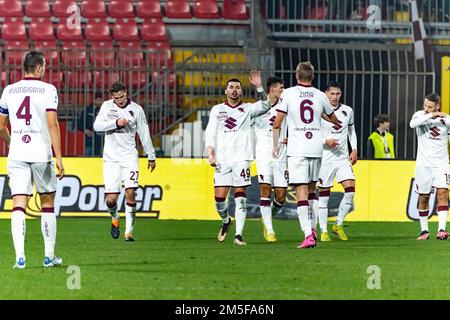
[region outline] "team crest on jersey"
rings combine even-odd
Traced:
[[[245,108],[239,107],[238,110],[243,113],[245,112],[244,109]]]
[[[305,133],[305,137],[308,139],[311,139],[313,136],[312,132],[309,131]]]
[[[22,141],[25,143],[27,143],[31,142],[31,137],[29,135],[25,135],[22,137]]]
[[[225,127],[229,128],[227,129],[232,129],[236,127],[237,126],[236,123],[237,120],[231,117],[229,117],[225,122]]]
[[[347,112],[343,110],[342,113],[344,116],[347,116]]]
[[[133,111],[130,110],[128,111],[131,116],[134,117],[134,115]]]
[[[429,129],[430,131],[430,135],[434,137],[435,138],[439,136],[440,135],[440,131],[437,127],[433,127]]]

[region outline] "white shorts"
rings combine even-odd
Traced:
[[[259,184],[269,184],[273,187],[278,188],[287,188],[288,184],[288,178],[287,163],[279,161],[256,161],[257,166],[258,178]]]
[[[416,192],[420,194],[429,194],[433,186],[438,189],[442,188],[447,190],[449,183],[449,173],[448,166],[434,167],[416,166],[415,171],[415,178]]]
[[[215,168],[214,181],[214,187],[245,187],[251,185],[250,161],[241,161],[239,162],[235,162],[217,163]]]
[[[329,188],[333,187],[334,183],[334,177],[337,181],[339,183],[346,180],[355,180],[355,177],[353,171],[352,165],[347,161],[342,162],[323,162],[320,169],[318,186],[324,188]]]
[[[138,161],[120,162],[104,161],[103,169],[103,173],[105,185],[105,193],[120,193],[123,181],[125,189],[131,188],[138,189],[138,182],[139,172]]]
[[[307,184],[318,181],[322,158],[317,158],[295,157],[288,157],[289,183],[289,184],[293,185],[302,184]]]
[[[36,187],[36,190],[39,194],[52,193],[56,191],[57,180],[53,162],[45,163],[46,162],[32,163],[18,161],[8,160],[7,165],[9,180],[9,184],[12,195],[24,195],[33,196],[33,182]]]

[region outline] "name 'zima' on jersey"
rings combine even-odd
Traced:
[[[215,149],[217,162],[236,162],[249,160],[253,160],[253,151],[251,137],[251,129],[252,119],[268,111],[270,107],[270,103],[263,101],[259,101],[255,103],[241,103],[233,107],[226,102],[221,104],[215,105],[211,110],[208,124],[205,133],[205,143],[206,147],[210,146]]]
[[[412,118],[412,122],[416,119],[428,117],[428,119],[420,125],[415,128],[418,141],[418,146],[416,164],[421,166],[432,167],[445,166],[449,164],[448,145],[448,139],[450,124],[450,117],[431,119],[431,114],[422,110],[415,113]]]
[[[46,112],[57,112],[58,104],[58,96],[56,88],[52,85],[36,78],[24,78],[24,79],[5,87],[0,100],[0,113],[4,115],[9,115],[9,119],[11,126],[11,138],[8,157],[11,160],[35,163],[36,162],[50,162],[52,157],[51,140],[48,127]]]
[[[298,157],[307,157],[318,158],[322,157],[323,145],[321,122],[321,116],[324,111],[328,116],[334,112],[325,94],[319,90],[311,86],[298,85],[284,90],[281,96],[280,101],[277,107],[277,111],[285,113],[287,122],[287,128],[289,135],[289,140],[287,148],[287,156]]]
[[[337,140],[338,144],[335,148],[329,148],[326,146],[324,146],[322,159],[323,162],[330,161],[348,161],[349,152],[348,151],[349,126],[354,126],[354,114],[352,108],[344,104],[340,104],[334,111],[335,114],[338,120],[338,124],[334,124],[327,121],[323,119],[321,120],[324,139],[333,139]]]
[[[276,111],[278,103],[276,105],[272,106],[270,110],[266,113],[255,118],[253,125],[255,136],[256,145],[255,150],[256,160],[261,161],[272,161],[283,162],[287,161],[286,158],[287,147],[286,144],[282,143],[286,138],[287,133],[286,126],[287,128],[286,122],[283,122],[280,132],[279,147],[280,145],[279,156],[277,159],[274,159],[272,155],[273,143],[273,125],[275,121],[277,115],[277,111]]]

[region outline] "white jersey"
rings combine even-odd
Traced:
[[[8,160],[28,162],[34,163],[39,162],[48,162],[52,160],[51,138],[49,133],[46,112],[57,112],[58,104],[58,96],[56,88],[51,84],[44,82],[37,78],[24,78],[24,79],[5,87],[0,100],[0,114],[8,116],[11,126],[11,138]]]
[[[324,145],[322,160],[324,162],[338,162],[336,161],[348,162],[349,157],[348,146],[348,138],[350,137],[349,130],[349,126],[354,126],[354,115],[353,111],[348,105],[341,104],[333,110],[338,120],[338,124],[334,124],[322,119],[321,121],[323,133],[323,139],[334,139],[338,141],[338,146],[333,149]],[[352,146],[354,150],[356,147],[356,142],[353,146],[353,141]]]
[[[253,160],[252,144],[251,137],[251,129],[252,119],[266,112],[270,109],[270,103],[263,101],[259,101],[255,103],[240,103],[234,107],[230,106],[227,102],[213,106],[211,110],[208,124],[205,133],[206,147],[212,146],[215,149],[217,162],[237,162],[249,160]]]
[[[414,114],[410,123],[411,128],[415,128],[418,141],[418,148],[417,152],[416,165],[430,167],[448,166],[449,161],[448,148],[448,137],[450,125],[450,117],[432,119],[432,114],[421,110]]]
[[[136,134],[137,132],[145,152],[148,156],[149,160],[155,160],[155,154],[145,114],[141,106],[129,100],[127,105],[121,109],[112,99],[103,103],[97,116],[94,123],[94,130],[100,132],[106,132],[103,154],[103,160],[108,161],[122,162],[137,161],[138,157],[138,153],[136,145]],[[129,123],[126,127],[117,127],[117,121],[120,118],[128,119]]]
[[[323,146],[323,142],[321,126],[321,116],[324,111],[328,116],[334,112],[325,94],[319,90],[311,86],[305,86],[300,85],[284,90],[281,96],[279,105],[277,107],[277,111],[287,114],[287,129],[289,133],[289,140],[287,148],[287,157],[309,157],[318,158],[322,157]]]
[[[276,110],[278,103],[276,105],[272,106],[270,110],[266,113],[255,118],[253,124],[255,134],[256,146],[255,150],[256,156],[256,160],[261,161],[267,161],[286,162],[286,156],[287,148],[286,144],[282,143],[286,137],[286,124],[287,123],[283,122],[282,127],[280,131],[280,135],[279,144],[280,145],[279,158],[274,159],[272,155],[273,143],[273,132],[272,134],[273,124],[277,116],[277,112]]]

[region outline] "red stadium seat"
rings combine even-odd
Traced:
[[[137,89],[137,88],[141,89],[147,86],[149,81],[149,74],[145,72],[141,72],[136,70],[132,70],[131,73],[131,86],[133,89]],[[126,74],[125,75],[125,80],[124,78],[125,83],[129,83],[130,79],[129,78],[130,73]]]
[[[157,66],[159,65],[163,66],[164,65],[166,54],[167,56],[167,62],[170,66],[172,62],[171,59],[172,59],[171,50],[170,44],[167,42],[151,42],[149,43],[148,44],[148,49],[157,50],[157,52],[154,52],[148,53],[148,58],[150,63]]]
[[[107,17],[106,12],[105,1],[93,0],[86,0],[82,2],[82,8],[81,12],[83,17],[86,18],[105,18]]]
[[[63,85],[64,81],[63,80],[63,75],[61,72],[46,70],[45,74],[43,79],[44,81],[54,85],[56,88],[60,89]]]
[[[66,75],[66,80],[69,87],[74,88],[81,88],[90,87],[92,83],[92,79],[91,78],[92,74],[84,70],[80,70],[82,71],[68,71]]]
[[[5,40],[14,40],[12,41],[27,40],[28,38],[26,32],[25,26],[22,20],[23,19],[11,20],[13,19],[8,19],[4,21],[4,22],[2,30],[2,38]]]
[[[141,66],[145,65],[144,60],[143,51],[140,42],[133,41],[135,42],[121,42],[120,45],[120,49],[119,59],[124,66],[131,66],[129,65],[136,66]]]
[[[134,18],[135,16],[133,5],[131,0],[112,0],[110,1],[109,12],[111,17],[116,18]]]
[[[79,41],[66,41],[62,43],[62,61],[65,65],[72,66],[85,66],[87,57],[86,56],[86,50],[83,42]]]
[[[165,42],[168,41],[166,27],[162,19],[153,19],[155,18],[151,19],[144,20],[143,24],[141,28],[141,35],[143,40],[156,42],[155,41]]]
[[[22,4],[20,0],[4,0],[0,1],[0,16],[3,17],[18,17],[22,18],[23,17],[23,13]]]
[[[48,18],[43,18],[41,19],[37,18],[33,18],[32,22],[29,25],[29,36],[31,40],[53,41],[56,39],[55,38],[52,21]]]
[[[194,17],[201,19],[216,19],[220,18],[218,9],[217,2],[216,0],[196,0],[194,6]]]
[[[45,58],[47,66],[55,68],[57,67],[60,59],[59,58],[56,42],[54,40],[52,41],[34,41],[34,48],[39,50],[43,52],[45,54]]]
[[[75,10],[70,10],[69,13],[67,12],[70,6],[71,9],[76,7],[76,0],[55,0],[53,6],[53,14],[55,17],[62,18],[66,18],[70,16],[71,16],[74,11]]]
[[[137,26],[134,20],[135,19],[116,19],[116,23],[114,24],[113,35],[113,36],[115,40],[124,41],[136,41],[140,40],[140,39]]]
[[[113,82],[115,82],[120,81],[120,77],[119,73],[115,72],[109,72],[95,71],[93,74],[93,84],[94,84],[96,88],[100,88],[103,90],[110,87]]]
[[[245,3],[245,0],[224,0],[223,3],[223,7],[222,14],[223,18],[228,19],[230,19],[247,20],[249,17]]]
[[[51,17],[51,14],[49,1],[45,0],[28,0],[25,7],[25,15],[29,17]]]
[[[100,41],[96,41],[91,43],[90,62],[95,65],[102,66],[110,66],[115,64],[115,53],[113,45],[111,41],[105,41],[107,42]]]
[[[21,80],[23,78],[23,74],[21,70],[17,69],[15,70],[10,70],[9,77],[9,84],[14,83]]]
[[[111,38],[109,26],[108,22],[106,20],[102,20],[96,21],[94,19],[90,19],[92,20],[89,20],[85,30],[86,32],[85,36],[87,40],[96,41],[109,41],[113,40]]]
[[[158,0],[141,0],[138,2],[137,9],[137,16],[141,18],[160,18],[162,17],[160,1]]]
[[[81,28],[72,28],[68,27],[67,22],[65,19],[60,19],[60,21],[57,27],[57,36],[58,40],[65,41],[82,41],[83,39]]]
[[[171,18],[189,19],[192,18],[192,17],[188,0],[168,0],[166,4],[166,17]]]

